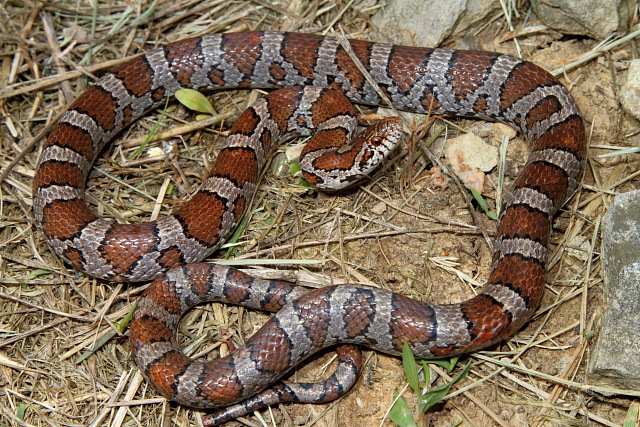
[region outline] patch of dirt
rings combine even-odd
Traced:
[[[356,38],[366,37],[370,12],[362,12],[371,1],[356,1],[341,15],[345,0],[326,10],[327,3],[310,1],[308,11],[321,11],[296,21],[298,0],[276,5],[260,1],[157,3],[153,14],[139,22],[127,19],[124,29],[115,30],[116,20],[130,6],[132,16],[142,16],[152,1],[100,4],[94,38],[90,38],[93,12],[86,2],[75,3],[72,12],[63,1],[30,9],[6,2],[0,14],[3,61],[1,77],[11,96],[0,99],[3,120],[0,165],[4,170],[26,150],[2,183],[0,242],[0,421],[0,425],[199,425],[205,412],[166,402],[140,377],[131,358],[128,337],[114,326],[130,311],[142,288],[94,280],[69,268],[54,256],[31,219],[31,182],[40,144],[28,145],[102,70],[79,63],[84,56],[92,65],[134,54],[166,42],[206,32],[263,29],[320,32],[336,19]],[[621,425],[632,400],[558,385],[540,373],[589,385],[585,373],[593,338],[585,341],[584,334],[596,330],[603,306],[597,235],[595,250],[589,250],[597,222],[613,199],[611,193],[639,188],[639,179],[623,179],[640,168],[639,155],[602,159],[597,156],[611,151],[608,147],[639,145],[639,124],[625,116],[619,107],[617,89],[625,58],[637,57],[636,45],[628,43],[561,76],[583,111],[592,148],[583,186],[559,214],[554,224],[547,292],[535,317],[511,339],[477,353],[462,357],[451,376],[455,376],[469,360],[473,362],[470,374],[450,391],[454,395],[434,407],[422,420],[428,426],[472,425]],[[308,191],[286,172],[269,169],[252,206],[250,221],[230,253],[238,258],[316,260],[307,273],[294,263],[250,270],[258,274],[301,280],[306,284],[359,282],[390,289],[420,300],[447,304],[469,298],[480,288],[459,278],[456,270],[483,284],[490,268],[491,252],[482,230],[491,238],[496,226],[473,202],[481,223],[475,223],[466,200],[470,197],[449,180],[446,190],[433,179],[432,165],[422,154],[412,163],[405,145],[389,165],[358,189],[334,195]],[[125,131],[99,158],[88,184],[91,205],[101,215],[118,214],[121,219],[133,222],[148,219],[162,184],[169,179],[172,187],[160,210],[169,213],[196,189],[236,116],[259,95],[258,91],[224,91],[209,96],[218,112],[233,115],[224,122],[146,145],[138,164],[129,159],[162,115],[159,110],[149,114]],[[392,424],[388,416],[395,389],[402,392],[414,413],[417,401],[408,388],[400,359],[367,350],[364,372],[353,390],[336,402],[320,405],[281,405],[260,413],[267,425],[362,426]],[[263,324],[267,316],[241,308],[209,304],[189,312],[181,325],[183,346],[198,341],[191,353],[211,358],[236,347]],[[533,34],[525,37],[524,58],[553,70],[595,48],[596,40]],[[316,381],[332,373],[331,350],[295,369],[288,379]],[[476,43],[489,49],[516,55],[512,42],[495,45],[496,36],[509,28],[502,15],[477,35]],[[523,166],[527,147],[518,136],[507,154],[506,183],[510,184]],[[432,130],[447,127],[434,148],[447,138],[483,126],[471,119],[437,120]],[[196,115],[171,101],[158,131],[164,131],[194,120]],[[497,172],[488,175],[484,197],[495,211]],[[41,21],[51,17],[51,36],[63,45],[53,48]],[[41,76],[65,73],[55,85],[41,85]],[[433,375],[433,386],[444,384],[446,372],[439,368]],[[148,160],[150,150],[165,154],[163,161]],[[261,425],[253,414],[242,420],[247,425]],[[55,49],[60,50],[57,73],[51,61]],[[447,269],[444,263],[451,258],[457,263]],[[105,343],[97,343],[107,334],[113,334]],[[505,361],[520,367],[499,367]],[[536,25],[533,14],[526,25]],[[83,73],[68,74],[79,66]],[[176,10],[186,11],[178,20]]]

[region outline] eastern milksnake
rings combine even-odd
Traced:
[[[512,334],[530,318],[541,298],[552,217],[578,186],[586,153],[586,141],[582,117],[569,92],[548,73],[532,64],[510,56],[486,52],[405,47],[351,40],[353,51],[396,108],[421,113],[470,116],[506,122],[521,130],[533,147],[527,163],[505,198],[493,247],[493,261],[488,283],[477,297],[454,305],[428,305],[385,290],[359,286],[332,286],[308,292],[288,285],[253,280],[235,271],[196,263],[212,253],[245,214],[276,127],[286,134],[287,120],[295,124],[316,120],[297,110],[314,111],[318,97],[332,96],[333,91],[292,89],[287,96],[300,100],[300,104],[279,103],[277,95],[250,110],[236,126],[201,189],[175,213],[150,224],[122,225],[109,218],[97,218],[83,200],[85,180],[98,152],[120,130],[184,86],[201,90],[228,88],[270,88],[296,86],[330,87],[343,93],[354,103],[381,105],[379,97],[335,39],[307,34],[267,32],[210,35],[176,42],[133,59],[80,95],[54,127],[44,145],[34,181],[34,215],[52,249],[69,263],[89,275],[112,281],[148,281],[179,265],[156,281],[142,297],[131,330],[132,348],[140,369],[165,397],[196,407],[218,407],[244,399],[269,386],[304,358],[322,348],[340,343],[359,344],[397,355],[406,340],[419,358],[465,353],[493,344]],[[174,327],[186,307],[208,298],[280,311],[236,353],[208,364],[192,363],[175,349]],[[322,138],[310,163],[321,168],[309,178],[320,183],[332,181],[330,170],[347,170],[374,154],[352,151],[333,160],[322,160]],[[351,346],[341,346],[342,368],[352,374],[359,366],[358,355]],[[343,392],[346,385],[340,374],[331,385],[320,386],[320,393]],[[333,112],[323,107],[321,113],[329,122],[344,111]],[[331,134],[350,133],[333,123],[326,130]],[[274,393],[281,396],[297,392],[280,388]],[[312,386],[295,389],[302,394]]]

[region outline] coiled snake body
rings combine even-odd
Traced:
[[[425,113],[471,116],[506,122],[520,129],[533,146],[526,165],[505,198],[493,247],[492,267],[488,283],[477,297],[454,305],[428,305],[385,290],[353,285],[323,288],[310,292],[282,284],[252,280],[234,271],[196,263],[213,252],[244,215],[271,144],[270,137],[325,126],[321,131],[341,138],[352,131],[343,126],[349,109],[341,100],[320,104],[320,99],[335,93],[322,89],[291,88],[280,102],[277,94],[249,110],[239,121],[200,190],[178,211],[155,222],[133,225],[116,224],[112,218],[97,218],[83,200],[84,184],[91,165],[101,148],[126,125],[183,87],[203,89],[309,86],[335,89],[357,104],[380,105],[382,101],[335,38],[293,33],[255,32],[211,35],[180,41],[140,56],[107,75],[78,97],[52,130],[43,148],[34,182],[34,215],[51,247],[70,264],[92,276],[115,281],[148,281],[179,265],[154,283],[141,298],[130,332],[136,363],[162,394],[181,403],[201,407],[219,407],[248,397],[268,386],[306,356],[322,348],[339,343],[359,344],[397,355],[406,341],[418,357],[426,358],[468,352],[501,341],[529,319],[541,299],[552,217],[577,187],[584,161],[586,146],[583,120],[569,92],[542,68],[510,56],[486,52],[405,47],[351,40],[351,49],[396,108]],[[212,298],[272,310],[281,310],[240,349],[228,357],[204,364],[190,361],[175,348],[174,328],[187,306]],[[321,138],[310,152],[309,179],[330,186],[333,170],[343,177],[375,155],[355,144],[347,151],[337,148],[338,157],[323,157],[331,138]],[[350,372],[358,368],[358,356],[344,345],[344,368]],[[340,377],[320,392],[344,391]],[[312,124],[311,112],[319,114],[327,125]],[[298,392],[313,388],[308,384]]]

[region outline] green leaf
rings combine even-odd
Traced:
[[[119,333],[123,334],[126,329],[131,321],[136,310],[138,301],[136,300],[132,307],[129,311],[123,318],[121,321],[116,323],[117,328],[119,332]]]
[[[410,386],[419,397],[421,391],[419,382],[417,366],[414,356],[407,342],[403,342],[402,360],[403,368],[408,382]]]
[[[427,388],[431,382],[431,370],[428,365],[428,364],[424,359],[420,362],[422,363],[423,371],[425,379],[424,381],[425,385],[425,388]],[[418,394],[419,399],[421,394]]]
[[[24,420],[26,413],[27,405],[24,403],[20,403],[17,405],[16,412],[16,418],[22,420]]]
[[[237,226],[232,235],[226,242],[230,245],[226,253],[224,258],[227,259],[231,257],[236,250],[235,245],[244,231],[247,226],[249,221],[252,216],[252,212],[246,212],[239,225]]]
[[[212,116],[217,114],[209,101],[203,94],[196,90],[190,89],[179,89],[175,94],[177,100],[185,106],[191,110],[212,115]]]
[[[489,211],[488,207],[482,195],[476,190],[472,188],[469,188],[474,198],[478,203],[479,205],[488,217],[494,220],[497,220],[497,216],[495,212]]]
[[[304,178],[301,172],[301,168],[299,164],[299,162],[295,161],[290,163],[290,175],[293,177],[297,177],[299,180],[299,185],[303,187],[308,187],[310,188],[311,186]]]
[[[450,372],[453,370],[459,359],[459,356],[455,356],[451,357],[442,359],[430,359],[426,362],[430,364],[432,363],[442,367],[443,368]]]
[[[164,119],[169,102],[169,97],[166,97],[164,106],[159,119],[155,122],[153,127],[146,137],[143,143],[133,152],[131,156],[129,156],[129,160],[137,158],[140,153],[145,149],[148,143],[153,137],[157,132],[161,124]]]
[[[50,270],[38,269],[34,269],[26,278],[26,280],[31,280],[39,276],[44,275],[50,274],[51,272]]]
[[[630,406],[625,419],[623,423],[623,427],[635,427],[638,425],[639,415],[640,404],[636,403],[632,403]]]
[[[295,177],[298,172],[301,172],[301,168],[299,164],[299,162],[291,162],[290,165],[290,175],[293,177]]]
[[[115,324],[117,330],[110,329],[100,336],[91,348],[82,353],[82,355],[78,358],[77,363],[79,363],[85,360],[117,334],[122,334],[131,321],[137,306],[137,300],[129,311],[121,321]]]
[[[165,193],[167,194],[165,195],[172,195],[175,189],[175,185],[171,180],[168,185]]]
[[[393,393],[395,402],[394,404],[389,412],[389,415],[392,421],[397,425],[401,427],[417,427],[417,425],[413,419],[411,412],[406,402],[402,397],[398,397],[398,393],[395,389]]]
[[[436,131],[433,134],[425,143],[425,147],[430,147],[440,136],[446,129],[446,126],[442,126]]]
[[[422,414],[429,410],[434,405],[443,400],[443,399],[448,393],[451,387],[461,380],[467,375],[469,371],[471,366],[471,362],[468,362],[464,369],[453,379],[448,383],[434,388],[424,394],[419,405],[419,410],[420,414]]]
[[[134,24],[137,24],[141,22],[146,22],[149,16],[153,15],[154,11],[156,10],[156,6],[158,2],[158,0],[154,0],[150,6],[138,17],[134,20]]]

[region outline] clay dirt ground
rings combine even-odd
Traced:
[[[144,48],[204,32],[264,29],[321,32],[338,22],[352,38],[366,38],[374,1],[302,2],[296,0],[275,4],[259,1],[158,2],[149,17],[136,21],[151,5],[151,1],[102,3],[95,14],[87,2],[70,3],[1,2],[2,58],[0,110],[3,118],[0,162],[3,172],[22,152],[26,153],[3,180],[0,205],[0,426],[157,425],[201,425],[202,412],[166,402],[141,378],[131,358],[127,332],[118,328],[143,288],[98,281],[72,270],[53,255],[31,218],[31,185],[39,144],[29,145],[62,109],[103,71],[98,64],[140,52]],[[555,220],[546,295],[536,317],[511,339],[480,352],[462,357],[452,376],[471,360],[471,373],[420,421],[429,426],[550,425],[621,425],[636,397],[597,393],[587,389],[586,369],[604,308],[599,252],[599,224],[615,193],[638,188],[638,154],[599,158],[622,147],[638,146],[640,126],[623,114],[618,101],[618,88],[628,61],[639,56],[633,40],[558,77],[571,91],[584,114],[591,148],[584,184]],[[247,226],[234,244],[215,255],[247,262],[255,274],[300,280],[307,284],[360,282],[392,289],[418,299],[446,304],[469,298],[479,288],[459,278],[458,271],[482,284],[487,277],[491,251],[480,229],[492,236],[496,224],[474,205],[479,222],[470,215],[467,190],[462,192],[450,179],[446,189],[424,154],[419,143],[412,149],[407,143],[375,177],[360,188],[336,195],[310,192],[290,176],[282,151],[274,156],[253,204]],[[89,201],[100,214],[113,214],[132,222],[149,218],[160,193],[164,196],[161,213],[170,211],[195,190],[236,116],[259,95],[257,91],[226,91],[208,95],[218,112],[229,116],[220,122],[183,130],[181,134],[147,144],[138,157],[132,155],[160,119],[158,133],[196,122],[195,114],[171,101],[162,120],[160,111],[151,112],[127,130],[100,157],[89,181]],[[265,425],[365,426],[392,425],[387,415],[395,390],[401,391],[413,411],[417,398],[408,390],[400,359],[367,350],[364,372],[353,391],[337,402],[323,405],[284,405],[262,413]],[[181,339],[191,354],[208,358],[239,344],[262,324],[267,316],[236,307],[209,304],[188,312],[181,326]],[[517,35],[524,57],[552,71],[591,52],[598,41],[545,30]],[[444,140],[472,130],[497,146],[503,128],[470,120],[448,118],[432,123],[426,138],[445,127],[435,147],[441,147]],[[492,24],[472,36],[478,48],[516,54],[514,41],[503,15],[497,13]],[[330,350],[292,371],[289,380],[319,380],[333,369]],[[524,163],[527,145],[516,137],[507,155],[506,184],[511,183]],[[484,195],[491,209],[495,209],[497,170],[489,175]],[[433,373],[434,386],[444,382],[442,369]],[[248,425],[263,425],[253,414],[242,420]],[[63,75],[54,85],[46,77],[57,74]],[[526,12],[513,19],[518,30]],[[127,6],[132,13],[117,25]],[[316,262],[297,266],[296,259]],[[526,25],[539,24],[532,15]],[[51,62],[53,49],[62,52]],[[456,39],[444,44],[456,47]]]

